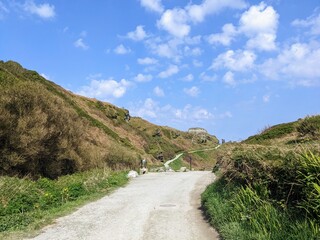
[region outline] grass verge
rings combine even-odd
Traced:
[[[95,169],[89,171],[61,177],[56,180],[51,180],[44,178],[40,178],[36,182],[26,178],[22,179],[11,177],[0,177],[0,239],[19,239],[32,234],[37,230],[46,225],[52,223],[55,218],[69,213],[73,211],[78,207],[90,201],[100,198],[116,188],[125,185],[128,181],[126,176],[126,172],[114,172],[104,169]]]
[[[169,165],[171,168],[172,169],[175,171],[178,171],[182,168],[180,167],[185,167],[189,168],[189,165],[184,162],[183,162],[182,158],[183,160],[183,155],[181,156],[177,159],[169,164]]]
[[[228,240],[233,240],[237,239],[242,240],[269,240],[295,239],[303,240],[320,239],[320,230],[318,225],[312,220],[303,216],[298,216],[286,210],[277,208],[269,201],[260,196],[257,190],[249,186],[245,187],[228,182],[221,178],[216,182],[209,186],[202,195],[202,205],[210,222],[219,232],[222,238]]]

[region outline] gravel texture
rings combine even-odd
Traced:
[[[131,180],[127,186],[119,189],[110,195],[82,207],[72,214],[61,218],[57,219],[55,224],[49,226],[43,229],[39,235],[32,239],[41,240],[67,240],[88,239],[97,240],[101,239],[112,240],[158,240],[162,239],[169,240],[175,240],[179,239],[190,240],[195,240],[218,239],[218,235],[203,218],[200,208],[200,194],[204,191],[205,187],[213,181],[215,176],[209,172],[195,172],[176,173],[172,172],[158,173],[150,173]]]

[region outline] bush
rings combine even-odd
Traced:
[[[288,211],[284,211],[274,206],[271,202],[260,197],[256,190],[248,186],[244,187],[226,181],[223,177],[216,182],[209,186],[202,195],[202,205],[206,212],[211,224],[219,231],[222,238],[228,240],[238,239],[241,240],[271,239],[275,240],[290,239],[318,239],[320,236],[320,231],[319,226],[314,221],[303,218],[297,218],[292,215]]]
[[[300,136],[304,137],[307,136],[312,138],[313,139],[320,137],[320,116],[309,116],[300,121],[298,127],[297,125],[297,130],[300,135]]]
[[[92,196],[99,193],[105,193],[115,187],[124,185],[127,181],[126,172],[112,172],[107,169],[95,169],[93,170],[61,177],[56,180],[52,180],[45,178],[41,178],[34,182],[28,178],[20,179],[13,177],[0,177],[0,232],[11,230],[23,229],[27,226],[48,215],[51,211],[56,212],[58,208],[62,210],[66,203],[80,200],[83,198]]]

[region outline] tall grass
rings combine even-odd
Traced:
[[[249,186],[244,187],[225,181],[225,179],[220,179],[208,187],[202,195],[202,204],[211,223],[219,232],[223,239],[229,240],[255,240],[259,239],[264,240],[280,240],[287,239],[305,240],[320,239],[320,234],[319,225],[313,220],[302,217],[297,217],[289,211],[274,206],[271,201],[265,200],[260,196],[256,190]]]
[[[222,176],[220,180],[208,188],[202,196],[203,205],[213,225],[218,228],[222,236],[227,239],[320,239],[320,157],[318,145],[310,145],[308,152],[305,147],[259,146],[237,144],[228,152],[224,150],[224,157],[218,158],[218,165]]]
[[[4,233],[10,231],[22,230],[28,228],[36,228],[38,224],[42,222],[53,214],[56,214],[70,207],[69,202],[81,203],[81,201],[105,194],[116,187],[122,186],[127,183],[126,172],[113,172],[107,169],[95,169],[89,171],[61,177],[56,180],[52,180],[45,178],[41,178],[36,181],[33,181],[27,178],[20,179],[15,177],[0,177],[0,232]]]

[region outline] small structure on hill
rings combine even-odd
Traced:
[[[197,134],[208,134],[207,130],[203,128],[189,128],[188,133]]]

